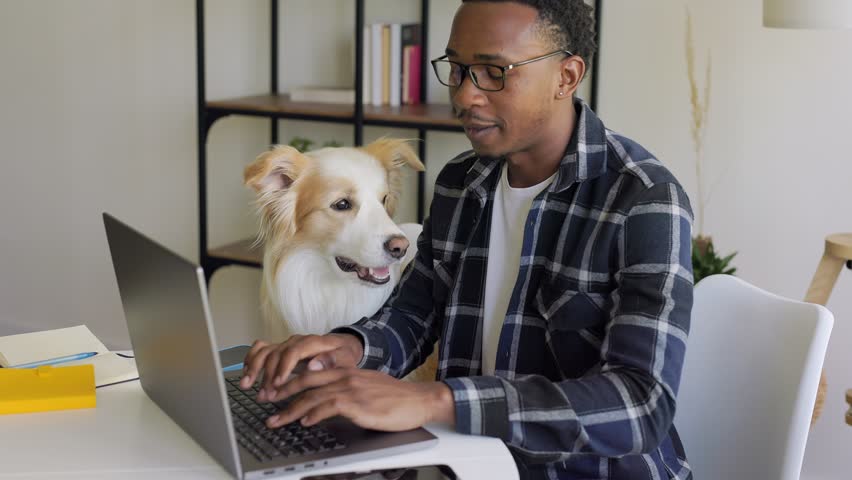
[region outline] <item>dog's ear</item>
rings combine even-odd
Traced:
[[[365,151],[379,160],[389,170],[397,169],[407,165],[418,172],[425,171],[425,167],[406,139],[395,139],[383,137],[363,147]]]
[[[244,171],[244,183],[257,193],[256,205],[261,217],[261,223],[258,241],[264,243],[270,238],[288,238],[296,234],[295,207],[296,192],[291,192],[291,187],[307,169],[311,159],[291,146],[275,146],[273,149],[258,156]]]
[[[308,159],[293,147],[280,145],[260,155],[244,169],[244,183],[260,195],[288,189],[308,164]]]
[[[425,167],[415,152],[406,140],[383,137],[363,147],[364,151],[380,161],[388,172],[388,185],[389,189],[385,207],[389,215],[393,215],[397,206],[402,187],[403,172],[401,167],[408,166],[419,172],[425,171]]]

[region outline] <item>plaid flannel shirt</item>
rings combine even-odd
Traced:
[[[459,432],[501,438],[515,457],[522,478],[683,479],[692,477],[682,446],[672,422],[689,327],[692,302],[691,234],[692,214],[688,198],[670,171],[638,144],[606,129],[595,113],[577,99],[578,122],[553,183],[534,200],[525,225],[520,268],[499,339],[495,376],[481,376],[482,318],[492,203],[502,160],[484,159],[469,151],[452,160],[440,173],[414,262],[387,304],[373,317],[336,331],[358,334],[365,346],[360,367],[383,371],[401,378],[421,364],[439,340],[438,378],[452,389],[455,401],[456,428]]]

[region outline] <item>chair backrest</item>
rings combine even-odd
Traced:
[[[821,370],[833,322],[833,315],[822,306],[788,299],[764,291],[732,276],[714,275],[696,284],[690,332],[674,422],[681,437],[696,479],[798,479],[801,467]]]

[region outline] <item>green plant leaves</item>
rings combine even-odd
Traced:
[[[292,147],[303,153],[312,150],[313,145],[316,143],[314,140],[304,137],[297,136],[292,138],[288,145]],[[334,140],[323,142],[322,147],[339,147],[343,146],[341,142]]]
[[[720,257],[716,252],[714,247],[712,241],[705,241],[703,251],[693,238],[692,258],[694,283],[697,283],[705,277],[716,274],[725,274],[732,275],[736,272],[736,268],[730,265],[737,252],[732,253],[724,257]]]

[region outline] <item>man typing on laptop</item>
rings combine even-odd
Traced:
[[[281,344],[270,344],[260,341],[255,342],[246,359],[246,375],[240,384],[247,387],[255,381],[261,368],[273,377],[277,371],[279,376],[265,380],[258,396],[258,401],[280,401],[307,390],[288,405],[288,409],[269,418],[267,423],[272,429],[298,420],[307,426],[337,415],[345,416],[361,427],[386,431],[404,431],[434,422],[454,424],[454,405],[452,393],[448,386],[440,382],[417,383],[399,381],[385,373],[372,369],[363,355],[363,344],[354,334],[332,333],[324,336],[293,336]],[[299,361],[310,358],[305,371],[286,380]]]
[[[416,259],[386,306],[375,316],[324,336],[296,336],[281,344],[256,343],[248,355],[242,386],[247,388],[265,372],[258,400],[274,401],[292,397],[289,406],[267,420],[270,428],[296,421],[309,425],[339,415],[370,429],[398,431],[440,421],[453,425],[458,432],[501,438],[512,450],[522,478],[688,479],[692,477],[673,420],[692,304],[691,213],[688,198],[674,176],[638,143],[608,130],[594,112],[574,95],[595,49],[592,18],[583,0],[464,0],[455,17],[445,55],[432,61],[439,80],[449,88],[454,109],[474,149],[449,162],[438,177],[429,217],[425,220]],[[440,337],[438,382],[415,384],[398,380],[421,364]],[[299,361],[308,361],[306,371],[287,380]]]

